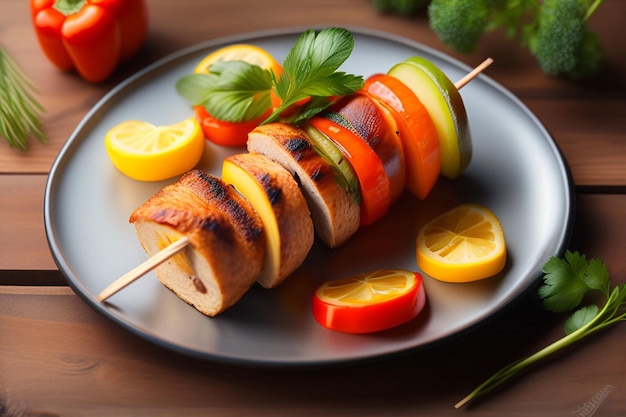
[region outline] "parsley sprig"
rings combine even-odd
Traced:
[[[0,45],[0,136],[4,137],[12,147],[22,150],[28,149],[28,141],[32,134],[42,142],[47,139],[40,127],[40,115],[44,110],[42,106],[33,96],[35,89],[33,85],[4,48]]]
[[[351,54],[354,47],[354,38],[348,30],[334,27],[322,29],[318,32],[310,29],[302,33],[286,57],[283,64],[283,73],[279,77],[271,71],[242,61],[221,61],[210,66],[208,74],[190,74],[179,79],[176,85],[177,92],[194,106],[203,105],[212,116],[222,121],[239,122],[253,120],[259,117],[271,106],[270,93],[273,87],[281,103],[263,123],[279,120],[282,112],[307,96],[312,98],[286,121],[297,124],[324,110],[329,104],[328,97],[349,95],[363,86],[363,77],[346,73],[338,70]]]
[[[282,105],[271,114],[266,122],[275,121],[283,111],[309,95],[312,99],[292,122],[296,123],[311,117],[328,106],[328,97],[346,95],[351,94],[363,86],[363,77],[338,71],[339,67],[349,58],[354,47],[354,40],[352,35],[348,30],[340,28],[328,28],[317,33],[312,30],[305,31],[299,38],[285,59],[283,66],[284,73],[278,80],[274,79],[277,94],[282,101]]]
[[[567,251],[563,259],[555,257],[550,258],[543,267],[544,283],[539,289],[539,295],[543,300],[545,310],[553,312],[561,312],[570,311],[578,307],[588,293],[600,292],[605,300],[603,305],[590,304],[576,310],[567,320],[564,325],[565,336],[534,354],[512,363],[498,371],[458,403],[454,407],[459,408],[470,401],[486,394],[507,381],[529,366],[581,340],[602,329],[622,321],[626,321],[626,284],[621,286],[617,285],[611,289],[611,284],[608,271],[604,262],[598,259],[587,260],[586,256],[579,253]]]

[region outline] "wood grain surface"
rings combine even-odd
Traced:
[[[49,139],[45,145],[33,141],[27,153],[11,149],[3,139],[0,143],[0,417],[157,416],[454,416],[467,414],[481,416],[626,416],[626,325],[615,326],[537,366],[482,401],[457,411],[453,405],[497,369],[554,341],[562,335],[563,317],[545,312],[533,291],[481,326],[433,348],[394,357],[343,366],[280,369],[205,362],[178,355],[135,336],[95,313],[66,285],[49,252],[45,236],[42,204],[47,175],[56,155],[85,115],[110,89],[140,69],[177,50],[211,39],[278,28],[334,26],[372,28],[415,40],[452,55],[470,66],[491,55],[496,61],[486,73],[514,93],[550,131],[569,164],[576,187],[576,222],[570,248],[604,259],[615,282],[626,283],[626,49],[622,38],[626,19],[626,0],[606,0],[588,24],[599,34],[609,63],[599,78],[582,82],[546,77],[526,50],[512,46],[499,31],[486,36],[473,54],[461,55],[446,48],[430,30],[424,12],[412,18],[377,13],[368,0],[319,0],[311,3],[289,0],[148,0],[151,24],[147,41],[136,57],[122,66],[110,81],[91,85],[70,72],[57,71],[43,56],[31,26],[27,0],[0,0],[0,44],[7,48],[38,89],[38,97],[46,109],[42,122]]]

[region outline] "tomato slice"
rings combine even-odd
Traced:
[[[398,124],[390,111],[377,103],[375,99],[367,94],[354,94],[340,100],[332,106],[332,110],[344,116],[359,134],[375,152],[381,160],[390,182],[391,203],[395,202],[403,192],[405,187],[406,171],[403,147],[398,134]]]
[[[367,226],[382,218],[388,211],[390,204],[390,183],[381,161],[372,148],[357,134],[336,122],[328,119],[329,114],[325,112],[325,116],[316,116],[308,120],[310,124],[334,142],[348,160],[356,173],[359,183],[361,198],[360,212],[361,216],[361,226]]]
[[[235,147],[245,146],[248,137],[248,133],[256,127],[262,122],[271,114],[271,109],[257,119],[245,122],[230,122],[217,119],[210,115],[202,105],[194,106],[194,116],[200,125],[205,138],[213,143],[224,146]]]
[[[402,270],[377,270],[334,281],[325,282],[316,289],[312,299],[312,310],[315,320],[323,326],[336,331],[357,334],[370,333],[388,329],[406,323],[419,315],[426,303],[426,296],[421,275],[415,272]]]
[[[362,91],[377,99],[395,115],[398,126],[406,160],[406,187],[409,192],[420,199],[424,199],[430,192],[436,183],[439,176],[441,163],[440,152],[440,143],[435,126],[427,110],[414,93],[398,79],[385,74],[376,74],[367,78]]]

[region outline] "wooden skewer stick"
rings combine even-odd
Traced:
[[[454,84],[458,91],[464,86],[469,83],[469,82],[493,63],[493,58],[487,58],[470,72],[461,79]]]
[[[186,248],[190,243],[189,237],[184,236],[166,247],[150,258],[116,280],[101,292],[98,297],[98,301],[102,302],[121,290],[150,271],[169,259]]]

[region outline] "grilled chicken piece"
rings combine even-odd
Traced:
[[[133,212],[129,220],[134,226],[140,243],[147,254],[152,256],[184,235],[190,239],[190,245],[183,251],[156,268],[156,275],[163,284],[182,299],[206,315],[215,316],[234,304],[256,281],[262,268],[265,257],[265,236],[261,220],[247,201],[220,179],[198,170],[194,170],[185,174],[175,183],[163,188]]]
[[[286,123],[272,123],[265,125],[259,126],[250,133],[247,145],[249,151],[260,153],[284,166],[294,177],[300,183],[311,213],[317,234],[321,241],[331,248],[340,246],[348,240],[359,228],[360,218],[359,206],[355,198],[345,186],[335,179],[337,174],[332,166],[315,151],[313,143],[304,130]]]
[[[267,240],[265,265],[257,281],[264,288],[272,288],[277,286],[303,263],[314,241],[314,228],[308,207],[297,182],[285,168],[262,155],[257,153],[247,153],[230,156],[223,161],[222,177],[225,182],[233,185],[249,202],[262,219]]]

